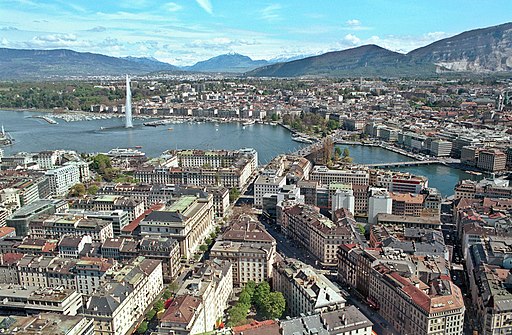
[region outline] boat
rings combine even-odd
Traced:
[[[246,122],[245,122],[241,125],[246,126],[247,126],[255,124],[255,120],[251,120]]]
[[[171,127],[167,129],[169,130],[167,131],[173,131],[173,128]]]
[[[464,171],[469,174],[479,176],[483,174],[481,172],[471,171]]]
[[[124,158],[131,157],[144,157],[146,153],[141,152],[141,151],[129,148],[116,148],[111,150],[105,155],[112,157],[120,157]]]
[[[304,137],[298,136],[292,136],[292,140],[297,142],[310,144],[314,143],[314,141],[310,139]]]
[[[139,145],[138,145],[134,147],[137,149],[139,149],[143,147]]]

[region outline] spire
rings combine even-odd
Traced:
[[[125,120],[126,118],[125,128],[131,128],[133,127],[132,120],[132,115],[131,98],[131,94],[130,79],[128,75],[126,75],[126,92],[125,113]]]

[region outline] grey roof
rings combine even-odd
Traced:
[[[176,212],[164,211],[153,211],[147,216],[146,217],[143,221],[149,221],[170,222],[182,222],[186,220],[186,217],[180,213]]]

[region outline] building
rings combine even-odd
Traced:
[[[66,195],[72,186],[73,186],[80,182],[80,171],[77,165],[66,165],[50,170],[48,170],[45,174],[48,178],[50,190],[51,195],[59,197]]]
[[[181,258],[179,242],[175,239],[167,237],[155,236],[143,236],[139,244],[138,253],[146,258],[151,259],[160,260],[162,264],[163,274],[165,280],[170,282],[172,278],[175,278],[181,268],[180,258]]]
[[[56,201],[48,200],[37,200],[21,208],[12,215],[12,217],[6,220],[6,225],[10,227],[14,227],[16,230],[16,236],[26,236],[29,232],[29,223],[40,216],[46,214],[53,214],[67,207],[67,202]]]
[[[424,198],[424,195],[419,194],[403,193],[399,193],[389,192],[392,199],[392,210],[391,214],[395,215],[410,216],[414,216],[418,217],[422,214]]]
[[[164,237],[170,237],[177,240],[180,246],[180,255],[188,260],[214,229],[214,220],[213,199],[213,195],[207,195],[206,199],[194,196],[182,196],[163,211],[153,211],[144,218],[140,223],[141,235],[158,235]]]
[[[176,297],[160,320],[160,324],[158,328],[158,334],[192,334],[205,333],[214,330],[218,320],[222,318],[230,300],[233,290],[232,273],[232,266],[228,261],[213,260],[200,265],[193,270],[191,277],[186,280],[178,291]]]
[[[336,252],[339,245],[353,242],[353,236],[351,228],[341,222],[334,222],[318,212],[318,208],[306,205],[299,204],[288,208],[283,211],[283,222],[280,223],[285,236],[292,239],[307,249],[318,261],[322,266],[333,266],[337,264]]]
[[[267,194],[273,195],[279,193],[279,191],[286,183],[286,176],[272,176],[260,175],[254,183],[254,202],[255,206],[262,207],[263,203],[263,197]]]
[[[361,185],[369,185],[369,175],[367,171],[361,170],[334,170],[330,169],[325,166],[314,166],[314,167],[310,174],[310,181],[317,181],[323,185],[328,185],[332,183],[344,184]]]
[[[430,151],[431,155],[437,157],[449,157],[452,150],[452,142],[444,140],[438,139],[431,141]]]
[[[93,320],[82,316],[73,316],[54,313],[40,313],[36,315],[22,316],[9,316],[0,321],[0,330],[2,334],[9,335],[15,335],[19,334],[30,335],[94,335],[94,329]]]
[[[74,209],[80,209],[88,211],[110,211],[121,210],[128,213],[128,220],[133,221],[145,212],[144,202],[136,199],[112,195],[100,195],[98,196],[75,200],[71,207]]]
[[[339,290],[335,285],[324,276],[305,264],[298,261],[284,261],[275,264],[272,285],[273,289],[282,293],[285,299],[288,312],[291,316],[298,316],[302,314],[309,314],[323,313],[340,309],[345,308],[345,299],[340,295]]]
[[[251,220],[251,218],[242,216],[238,222],[234,222],[226,232],[220,237],[219,237],[210,251],[210,258],[215,258],[228,261],[232,264],[233,285],[238,286],[242,286],[249,281],[253,281],[257,283],[268,280],[272,277],[273,265],[275,261],[276,253],[276,241],[265,229],[259,222]]]
[[[507,155],[503,151],[499,150],[483,150],[479,152],[477,167],[481,169],[486,171],[495,172],[504,171],[506,168]]]
[[[42,288],[30,286],[15,285],[11,284],[7,285],[0,285],[0,299],[2,302],[2,310],[4,313],[17,314],[21,313],[32,314],[42,312],[51,312],[74,316],[78,314],[82,307],[82,296],[74,290],[60,288],[58,287],[46,287]]]
[[[392,213],[392,208],[393,200],[389,192],[385,189],[370,188],[369,191],[370,196],[368,202],[368,223],[373,224],[377,223],[377,215],[381,213],[385,213],[390,214]]]
[[[120,269],[111,268],[106,275],[104,283],[86,299],[82,313],[85,317],[94,319],[95,334],[124,335],[134,330],[135,324],[144,314],[149,305],[156,299],[163,289],[163,284],[162,267],[160,262],[156,260],[150,260],[143,257],[139,257],[130,264]]]
[[[309,334],[336,335],[372,335],[372,329],[373,323],[354,306],[348,306],[337,310],[318,314],[306,315],[291,319],[281,320],[279,324],[280,328],[279,334],[284,335]]]
[[[355,213],[355,201],[354,192],[349,185],[350,189],[337,189],[334,194],[332,198],[332,212],[335,212],[337,209],[344,208],[348,209],[351,213]]]
[[[31,221],[29,225],[29,235],[33,238],[58,239],[65,235],[84,236],[90,236],[93,242],[102,243],[107,239],[113,237],[113,229],[111,221],[92,218],[81,216],[76,216],[67,214],[69,215],[45,215]]]

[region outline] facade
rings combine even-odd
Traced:
[[[21,333],[25,335],[94,335],[94,331],[93,320],[80,316],[73,316],[54,313],[40,313],[36,315],[22,316],[10,316],[3,319],[0,323],[0,329],[4,335],[15,335]]]
[[[157,297],[163,289],[163,284],[162,267],[159,261],[146,259],[143,257],[138,257],[135,261],[121,269],[110,269],[107,274],[103,285],[91,294],[86,300],[82,314],[86,317],[94,319],[95,335],[125,335],[134,328],[136,321],[143,316],[147,308]]]
[[[80,171],[77,165],[66,165],[50,170],[45,173],[49,181],[51,195],[60,197],[66,195],[71,187],[75,185],[80,182]]]
[[[263,197],[267,194],[277,194],[282,187],[286,184],[286,176],[270,176],[260,175],[254,183],[254,202],[255,206],[262,207],[263,203]]]
[[[213,196],[209,195],[205,198],[199,198],[195,196],[183,196],[176,201],[163,211],[153,211],[140,222],[141,235],[158,235],[164,237],[170,237],[177,240],[180,246],[180,255],[188,260],[213,230],[214,226]]]
[[[144,236],[141,240],[139,245],[138,252],[141,255],[149,259],[161,260],[164,278],[168,281],[177,276],[178,272],[181,268],[180,256],[180,249],[178,241],[172,238],[156,236]]]
[[[177,293],[177,297],[161,318],[158,330],[158,334],[192,334],[205,333],[214,330],[217,321],[222,318],[230,300],[233,290],[232,273],[232,267],[230,263],[226,261],[214,260],[205,263],[194,269],[191,278],[187,279]]]
[[[274,264],[274,272],[272,282],[273,289],[282,293],[285,299],[288,312],[291,316],[298,316],[302,314],[309,314],[322,313],[339,309],[345,307],[345,299],[341,296],[337,287],[324,276],[318,273],[312,268],[298,261],[287,261]]]
[[[479,152],[477,167],[483,170],[493,172],[497,172],[502,171],[506,169],[506,165],[507,157],[505,153],[499,150],[483,150]]]
[[[233,285],[238,286],[242,286],[249,281],[260,282],[269,280],[272,276],[273,266],[276,256],[276,241],[265,229],[259,222],[253,221],[247,217],[243,217],[237,222],[233,223],[230,227],[216,242],[210,251],[210,258],[215,258],[228,261],[232,264]]]
[[[351,188],[345,190],[341,189],[337,189],[332,198],[332,212],[335,212],[337,209],[344,208],[348,209],[351,213],[355,213],[355,199],[353,190]]]
[[[332,183],[363,185],[369,185],[369,175],[367,171],[359,170],[333,170],[329,169],[325,166],[314,166],[314,167],[310,174],[310,180],[319,182],[323,185],[328,185]]]
[[[381,213],[385,213],[390,214],[392,213],[392,208],[393,200],[390,194],[387,190],[383,189],[370,188],[369,190],[370,196],[368,202],[368,223],[373,224],[377,223],[377,215]]]
[[[390,195],[392,199],[392,210],[391,214],[395,215],[410,216],[414,216],[418,217],[421,216],[423,208],[424,196],[420,194],[402,193],[397,193],[391,192]]]
[[[334,222],[318,212],[317,208],[311,206],[299,204],[284,210],[284,215],[282,229],[286,236],[294,240],[306,248],[319,262],[322,266],[335,266],[337,263],[336,252],[339,245],[353,242],[353,235],[351,229],[339,222]]]
[[[449,157],[452,150],[452,143],[449,141],[437,139],[431,142],[430,151],[431,154],[436,157]]]

